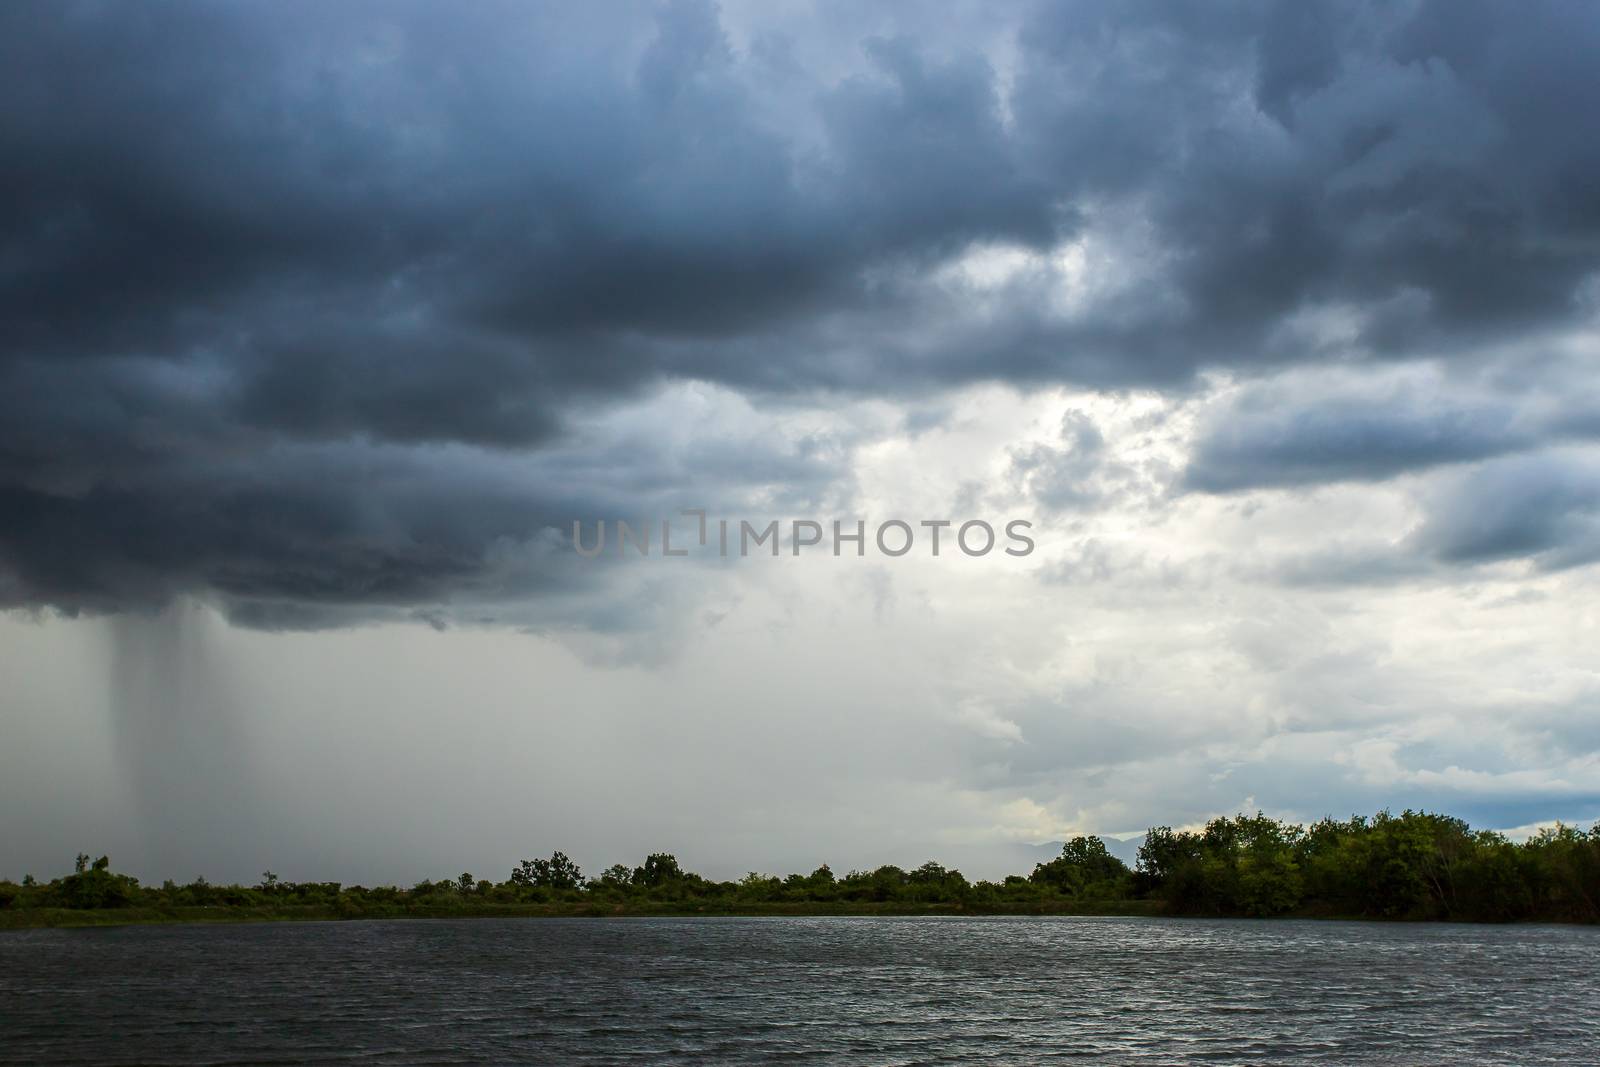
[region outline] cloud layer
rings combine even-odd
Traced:
[[[488,4],[448,16],[426,5],[122,5],[21,3],[4,11],[1,137],[8,160],[0,225],[0,543],[7,603],[102,609],[154,604],[188,590],[296,604],[408,604],[484,594],[493,544],[533,542],[573,511],[603,503],[561,480],[492,485],[507,453],[540,456],[582,437],[584,423],[678,381],[703,381],[768,399],[855,395],[910,400],[971,381],[1194,390],[1199,372],[1426,358],[1462,363],[1506,342],[1570,332],[1592,313],[1600,235],[1596,148],[1563,117],[1600,106],[1586,60],[1600,42],[1600,16],[1580,6],[1235,4],[1205,14],[1165,3],[1046,5],[956,16],[946,31],[919,8],[828,21],[687,3],[560,10]],[[1188,479],[1202,491],[1370,474],[1528,447],[1531,432],[1494,406],[1440,414],[1403,395],[1387,410],[1325,404],[1204,442]],[[723,471],[689,466],[675,473],[684,493],[718,493]]]

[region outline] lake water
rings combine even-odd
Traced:
[[[835,918],[420,921],[145,927],[0,932],[0,1063],[647,1063],[1030,1064],[1044,1061],[1449,1064],[1600,1063],[1600,930],[1592,928],[1028,917],[1024,918]]]

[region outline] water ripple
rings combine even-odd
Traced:
[[[433,921],[19,931],[0,934],[0,1063],[350,1064],[690,1064],[763,1062],[866,1065],[1096,1063],[1570,1064],[1595,1061],[1600,1019],[1600,931],[1588,928],[1028,917],[980,919],[945,917]]]

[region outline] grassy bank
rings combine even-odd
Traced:
[[[661,916],[723,916],[736,917],[841,916],[1057,915],[1072,916],[1152,916],[1164,913],[1158,902],[1147,900],[1083,902],[1059,901],[1025,908],[997,909],[948,904],[909,905],[888,903],[825,904],[821,903],[778,903],[730,908],[704,906],[640,903],[487,904],[478,906],[420,906],[361,909],[322,905],[265,907],[192,906],[99,908],[29,908],[0,910],[0,929],[95,927],[184,923],[241,923],[454,918],[615,918]]]

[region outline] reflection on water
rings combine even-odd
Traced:
[[[1413,1064],[1584,1063],[1600,1058],[1600,930],[1590,928],[1030,917],[545,920],[487,920],[141,927],[0,933],[0,1063],[508,1063],[1030,1063],[1071,1057],[1096,1062],[1242,1061]]]

